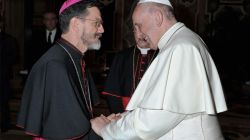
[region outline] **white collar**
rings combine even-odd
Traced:
[[[137,47],[140,51],[142,55],[143,55],[147,54],[150,49],[151,48],[141,48],[137,46]]]
[[[57,28],[54,29],[50,31],[49,30],[46,29],[46,33],[49,34],[49,32],[52,32],[50,33],[55,34],[57,30]]]

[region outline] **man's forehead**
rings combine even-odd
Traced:
[[[96,7],[89,7],[91,8],[87,8],[88,12],[88,13],[86,17],[90,17],[98,19],[101,19],[101,14],[98,8]]]
[[[145,14],[144,10],[145,10],[142,6],[138,5],[135,9],[132,16],[133,20],[138,20],[143,18]]]
[[[138,4],[134,10],[133,15],[136,15],[134,14],[138,15],[139,14],[140,15],[141,14],[146,10],[147,6],[146,4],[139,4],[139,6]]]

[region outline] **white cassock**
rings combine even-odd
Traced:
[[[227,108],[219,76],[214,63],[206,48],[205,44],[199,36],[190,30],[182,23],[177,23],[167,31],[159,41],[158,46],[160,50],[158,55],[154,60],[144,75],[133,95],[126,109],[127,111],[122,114],[122,118],[111,123],[101,130],[102,137],[106,140],[191,140],[224,140],[216,115],[216,114],[227,110]]]

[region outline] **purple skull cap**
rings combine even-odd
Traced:
[[[61,7],[59,13],[60,14],[66,9],[71,6],[83,0],[66,0]]]

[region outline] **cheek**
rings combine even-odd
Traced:
[[[78,34],[78,36],[82,38],[83,37],[85,37],[85,31],[82,29],[80,29],[76,31],[76,34]]]
[[[148,22],[148,23],[145,27],[145,33],[150,39],[151,41],[157,33],[158,32],[156,32],[154,27],[155,27],[153,23],[152,22]]]
[[[95,34],[96,33],[96,29],[92,27],[87,27],[89,28],[85,28],[83,31],[86,33],[84,34]]]

